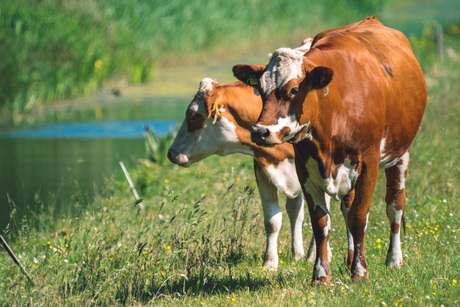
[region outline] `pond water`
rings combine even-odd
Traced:
[[[0,229],[4,229],[9,221],[12,208],[16,208],[19,219],[23,214],[25,208],[33,210],[42,205],[47,206],[51,205],[62,211],[61,204],[66,205],[74,203],[76,198],[83,206],[93,197],[96,192],[103,190],[105,180],[110,176],[122,172],[117,161],[123,161],[129,166],[137,158],[146,157],[145,146],[143,135],[145,126],[152,128],[156,135],[163,135],[175,130],[177,123],[172,120],[114,120],[110,121],[67,123],[53,123],[30,128],[11,131],[0,135],[0,197],[1,211],[0,220]]]

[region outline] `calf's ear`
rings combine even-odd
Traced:
[[[239,64],[234,66],[232,70],[235,77],[241,81],[247,84],[247,85],[256,86],[258,85],[259,79],[266,67],[266,65],[253,65],[243,64]]]
[[[333,75],[333,70],[329,68],[321,66],[317,66],[319,67],[316,67],[307,74],[309,74],[309,78],[308,78],[311,82],[313,90],[314,89],[320,89],[325,87],[332,81]]]

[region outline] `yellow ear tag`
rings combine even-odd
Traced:
[[[215,110],[213,122],[211,123],[215,124],[217,120],[218,116],[222,115],[221,114],[219,110],[219,107],[218,100],[216,100],[213,105],[212,110]]]
[[[250,85],[253,86],[257,86],[258,84],[258,79],[254,76],[252,76],[249,81]]]

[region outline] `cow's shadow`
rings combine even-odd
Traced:
[[[140,302],[148,302],[183,298],[185,296],[199,296],[203,299],[214,299],[218,296],[227,293],[231,296],[233,292],[240,291],[256,291],[266,287],[282,287],[288,283],[289,279],[296,278],[292,271],[286,270],[271,271],[264,274],[253,274],[248,272],[244,276],[240,270],[238,278],[229,274],[224,276],[197,274],[187,278],[183,275],[178,275],[174,282],[169,283],[166,285],[155,283],[151,288],[137,289],[120,289],[115,298],[118,302],[124,302],[130,297],[135,299]]]

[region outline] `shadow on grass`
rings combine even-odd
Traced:
[[[254,276],[248,271],[245,276],[235,277],[228,275],[222,278],[215,276],[193,276],[188,279],[184,278],[174,281],[166,286],[158,285],[157,280],[154,286],[148,289],[140,289],[124,287],[117,292],[115,300],[122,303],[127,303],[129,298],[135,298],[137,301],[145,303],[154,300],[171,299],[198,294],[210,297],[240,290],[253,291],[258,291],[265,287],[274,286],[277,284],[282,285],[286,282],[286,274],[281,272],[273,273],[273,275]],[[134,284],[139,286],[139,283]]]

